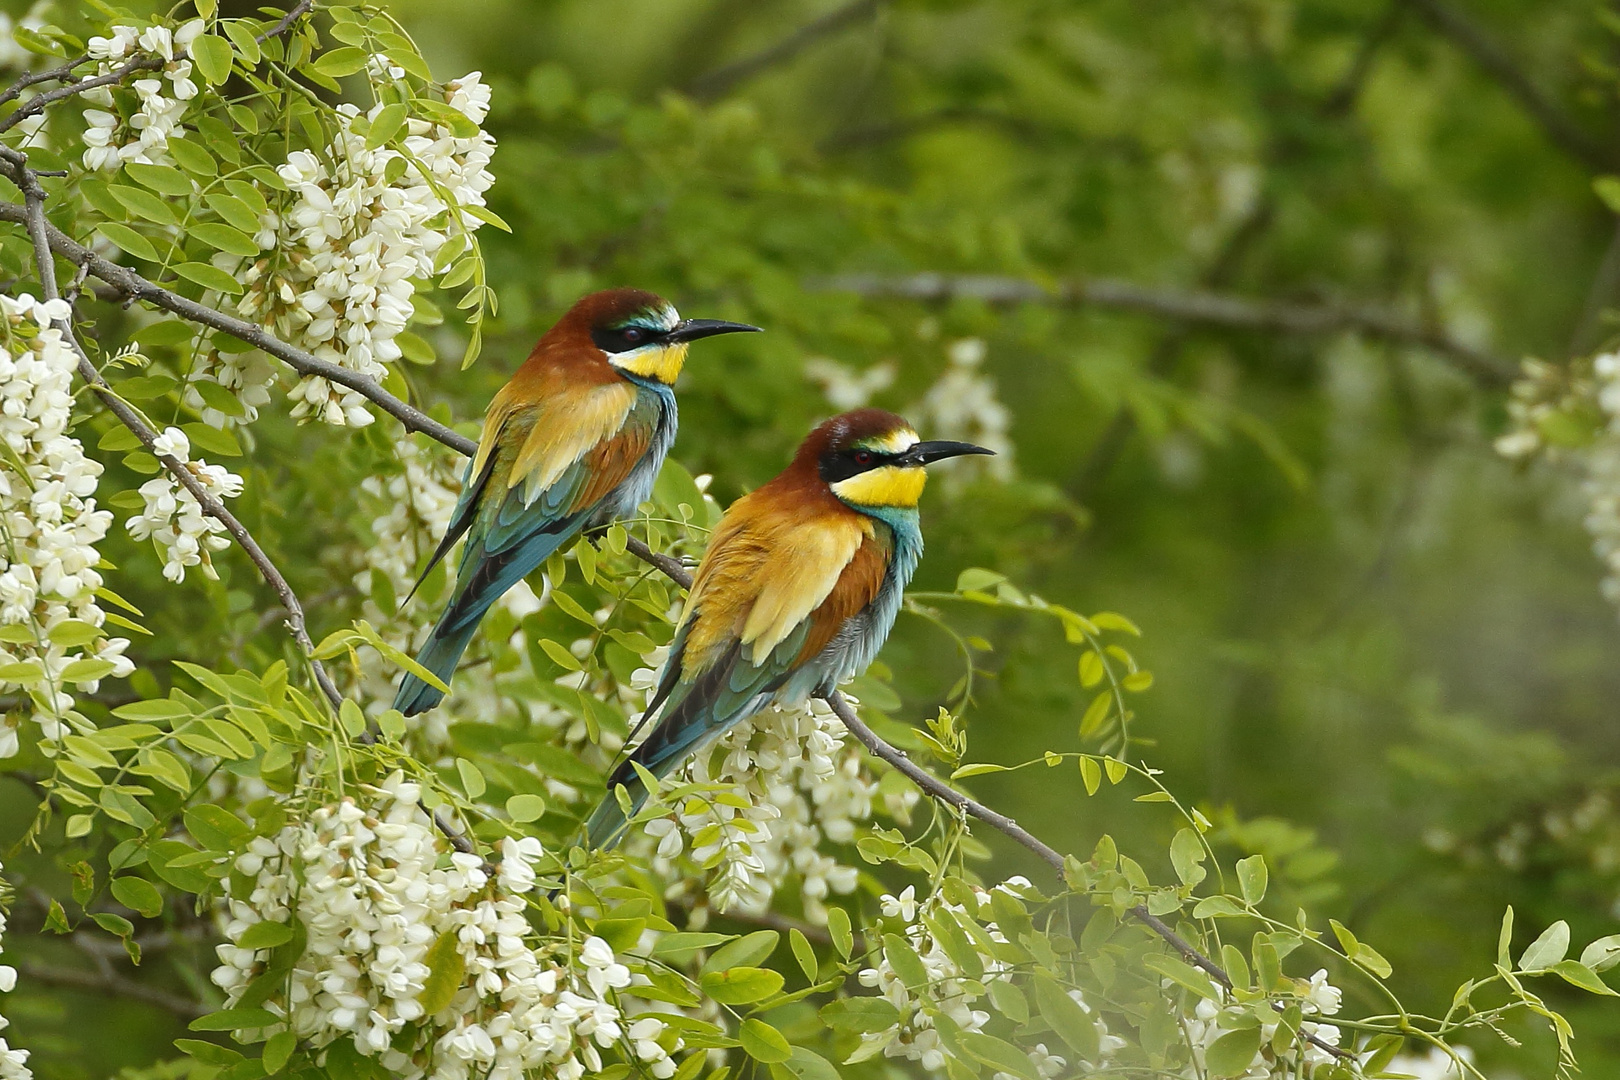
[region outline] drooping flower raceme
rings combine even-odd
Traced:
[[[1008,433],[1010,413],[998,398],[995,381],[981,371],[981,366],[986,355],[986,343],[980,338],[964,338],[951,343],[947,349],[948,367],[919,402],[908,411],[928,436],[972,441],[995,452],[995,457],[975,457],[970,466],[998,479],[1009,479],[1014,471],[1013,446]],[[957,469],[948,476],[961,477],[971,475],[970,471]]]
[[[536,1075],[574,1080],[603,1069],[602,1051],[630,1041],[636,1058],[657,1078],[673,1076],[676,1041],[656,1018],[627,1022],[618,999],[633,984],[632,974],[600,937],[572,946],[566,940],[538,942],[524,912],[542,850],[534,838],[503,840],[500,866],[490,875],[477,855],[455,853],[441,859],[442,841],[419,804],[420,789],[396,772],[379,787],[362,788],[363,803],[350,798],[318,809],[271,837],[253,838],[233,868],[250,882],[247,893],[230,898],[214,980],[234,1003],[267,961],[263,952],[237,944],[261,922],[297,923],[308,937],[288,976],[289,992],[274,994],[264,1005],[301,1039],[318,1050],[344,1038],[399,1078],[519,1080]],[[461,975],[453,994],[427,988],[431,974],[451,970]]]
[[[0,661],[14,677],[0,682],[30,695],[34,718],[47,739],[59,739],[75,720],[69,686],[93,693],[101,678],[127,676],[134,667],[123,655],[128,639],[99,637],[87,643],[85,627],[100,628],[106,620],[95,593],[103,584],[96,547],[110,528],[112,513],[97,508],[94,496],[102,466],[85,456],[78,440],[68,435],[77,355],[52,323],[71,314],[65,301],[38,302],[30,295],[0,296],[0,330],[6,343],[0,350],[0,434],[8,450],[0,460]],[[0,720],[0,758],[17,753],[18,733],[7,720]]]
[[[0,1013],[0,1080],[30,1080],[33,1074],[26,1064],[31,1052],[22,1049],[12,1048],[2,1034],[9,1025],[9,1020]],[[17,973],[14,967],[0,962],[0,993],[9,993],[16,985]],[[5,910],[0,908],[0,938],[3,938],[7,923]],[[3,953],[3,940],[0,940],[0,953]]]
[[[417,282],[435,276],[435,258],[456,233],[471,234],[482,222],[463,208],[481,206],[493,178],[487,169],[495,145],[492,136],[457,137],[446,127],[415,118],[407,121],[403,152],[387,145],[371,148],[356,127],[358,119],[374,120],[385,106],[381,101],[366,114],[349,104],[337,106],[339,130],[324,154],[295,150],[277,171],[292,191],[289,204],[268,214],[256,241],[271,254],[252,262],[242,275],[248,289],[237,305],[242,316],[272,325],[279,336],[324,359],[376,379],[403,353],[397,339],[413,315]],[[332,424],[362,426],[374,419],[358,393],[318,377],[305,377],[292,392],[295,416],[317,418]],[[477,125],[488,112],[489,91],[476,72],[445,85],[446,102]]]
[[[199,566],[206,576],[217,579],[210,554],[230,546],[224,523],[206,513],[191,491],[167,472],[144,483],[138,491],[146,502],[141,512],[127,521],[128,532],[136,540],[152,539],[164,558],[163,576],[176,583],[183,581],[188,567]],[[159,454],[177,458],[205,489],[221,500],[239,495],[243,491],[244,479],[221,466],[209,464],[203,459],[191,460],[189,438],[177,428],[169,427],[157,438],[153,448]]]
[[[133,80],[129,85],[135,96],[136,107],[127,113],[120,109],[110,86],[95,87],[82,95],[92,107],[83,111],[87,126],[84,136],[83,165],[88,170],[114,170],[127,163],[170,164],[169,139],[177,133],[190,102],[198,93],[190,59],[177,58],[205,29],[201,19],[190,21],[174,31],[161,25],[142,29],[126,25],[113,25],[110,37],[91,37],[85,49],[91,58],[100,61],[98,74],[107,74],[141,51],[162,59],[163,65],[155,74]]]

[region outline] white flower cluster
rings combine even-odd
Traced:
[[[979,370],[987,352],[985,342],[978,338],[964,338],[951,343],[947,349],[948,368],[909,412],[921,430],[932,436],[971,441],[995,452],[995,457],[975,457],[969,469],[953,469],[948,476],[961,478],[971,475],[970,469],[978,469],[997,479],[1010,479],[1014,471],[1013,445],[1008,434],[1010,413],[998,399],[995,381]]]
[[[0,665],[26,664],[38,673],[37,678],[9,680],[31,694],[34,718],[49,740],[64,735],[73,701],[61,679],[75,661],[97,658],[113,665],[102,677],[128,676],[134,665],[123,655],[129,640],[102,637],[92,645],[65,646],[50,639],[53,630],[74,619],[100,628],[106,619],[94,596],[103,583],[96,547],[111,526],[112,513],[97,509],[94,497],[102,467],[84,455],[81,443],[67,434],[73,405],[72,387],[78,356],[52,323],[71,315],[66,301],[37,302],[31,295],[0,296],[0,330],[9,342],[0,352],[0,436],[8,449],[0,466]],[[18,731],[6,720],[0,720],[0,759],[18,751]],[[74,682],[83,693],[96,690],[99,678]]]
[[[1182,1027],[1193,1055],[1193,1062],[1184,1074],[1189,1080],[1205,1076],[1204,1060],[1207,1050],[1216,1040],[1230,1031],[1253,1025],[1254,1015],[1247,1007],[1201,999],[1195,1005],[1193,1016],[1183,1020]],[[1291,1054],[1279,1059],[1272,1059],[1269,1048],[1277,1027],[1277,1021],[1261,1022],[1261,1046],[1245,1071],[1236,1075],[1243,1080],[1283,1080],[1302,1075],[1319,1066],[1333,1063],[1336,1059],[1329,1051],[1302,1038],[1296,1041],[1303,1049],[1303,1062],[1294,1062]],[[1343,992],[1328,982],[1328,972],[1321,968],[1308,980],[1299,980],[1297,985],[1302,1012],[1309,1017],[1333,1016],[1339,1011]],[[1329,1046],[1338,1046],[1340,1038],[1340,1028],[1318,1020],[1302,1020],[1299,1031]],[[1216,991],[1222,1002],[1226,1002],[1226,992],[1217,986]],[[1166,989],[1175,985],[1166,981]]]
[[[1584,523],[1593,540],[1593,550],[1607,569],[1600,588],[1606,599],[1620,607],[1620,352],[1608,352],[1564,367],[1534,360],[1524,361],[1522,377],[1514,384],[1508,406],[1512,428],[1495,442],[1497,452],[1512,460],[1527,460],[1538,454],[1573,457],[1584,469],[1583,491],[1590,505]]]
[[[11,1047],[4,1037],[0,1035],[0,1080],[31,1080],[33,1074],[27,1065],[30,1051]],[[0,963],[0,993],[8,993],[16,987],[17,973],[14,967]],[[7,924],[6,912],[0,908],[0,937],[3,937]],[[0,1015],[0,1034],[10,1025],[5,1015]],[[0,953],[4,945],[0,944]]]
[[[503,841],[501,864],[492,879],[476,855],[454,853],[443,859],[438,836],[420,805],[420,788],[395,773],[378,788],[365,787],[366,808],[351,799],[317,809],[303,822],[286,826],[274,839],[254,838],[234,866],[252,882],[248,896],[231,899],[213,980],[234,1002],[265,962],[262,953],[233,944],[261,921],[287,923],[294,915],[307,933],[307,945],[290,972],[288,996],[275,995],[265,1005],[307,1044],[320,1049],[343,1038],[403,1080],[518,1080],[535,1075],[574,1080],[603,1069],[602,1051],[629,1042],[637,1059],[658,1078],[673,1076],[679,1043],[656,1016],[628,1023],[615,999],[634,979],[605,942],[592,936],[575,950],[566,941],[532,946],[525,896],[533,890],[540,844],[532,838]],[[435,965],[464,973],[452,997],[429,1016],[422,1000]]]
[[[126,25],[113,25],[110,37],[92,36],[85,49],[91,58],[100,61],[98,74],[108,74],[140,49],[165,61],[158,75],[135,79],[130,85],[139,102],[136,112],[126,118],[118,113],[111,86],[96,87],[82,95],[95,107],[84,110],[85,122],[83,164],[88,170],[115,170],[125,163],[168,164],[171,160],[167,145],[184,118],[188,102],[198,94],[190,59],[176,59],[204,30],[204,22],[197,18],[174,30],[159,25],[142,29]]]
[[[883,362],[858,372],[827,357],[810,357],[804,363],[805,374],[813,381],[820,384],[829,403],[842,412],[868,405],[873,396],[892,385],[897,374],[893,363]]]
[[[211,351],[197,356],[197,363],[183,387],[183,403],[199,414],[202,421],[215,428],[251,424],[257,420],[260,409],[271,401],[270,387],[275,381],[277,370],[267,355],[256,350],[242,352],[222,353]],[[233,416],[211,406],[196,387],[199,382],[214,382],[230,392],[240,405],[243,413],[239,416]]]
[[[291,190],[291,202],[279,213],[268,213],[256,241],[275,254],[255,261],[241,277],[248,287],[237,308],[245,317],[272,325],[280,336],[319,357],[376,379],[403,353],[396,339],[413,316],[417,280],[432,278],[436,256],[455,232],[476,230],[482,222],[460,208],[481,205],[493,178],[487,169],[494,147],[494,138],[481,131],[473,138],[457,138],[448,128],[418,119],[407,120],[404,154],[389,147],[367,148],[365,136],[355,130],[360,111],[349,103],[338,107],[339,130],[324,158],[306,150],[295,151],[278,171]],[[357,392],[315,377],[304,378],[292,392],[295,417],[315,417],[332,424],[364,426],[374,419]],[[476,71],[444,87],[447,103],[477,124],[488,112],[489,92]],[[385,105],[381,101],[364,116],[373,121]]]
[[[229,547],[225,524],[205,513],[193,493],[166,471],[143,484],[138,492],[146,502],[139,514],[128,519],[127,530],[136,541],[152,539],[164,559],[163,577],[175,583],[183,582],[187,567],[198,566],[207,577],[218,579],[210,558],[212,553]],[[157,437],[153,451],[178,459],[206,490],[221,500],[239,495],[244,488],[243,478],[221,466],[191,459],[189,439],[180,429],[170,427]]]
[[[875,988],[902,1013],[900,1021],[885,1031],[866,1033],[848,1062],[855,1063],[878,1055],[915,1061],[930,1072],[944,1071],[947,1053],[935,1027],[935,1016],[944,1016],[962,1031],[979,1031],[990,1019],[990,1012],[973,1007],[987,992],[986,983],[1012,978],[1011,968],[991,955],[981,955],[982,976],[961,969],[919,918],[927,911],[937,911],[942,918],[974,921],[993,942],[1006,940],[993,921],[987,921],[991,906],[991,892],[975,889],[978,911],[970,911],[937,895],[918,903],[913,887],[907,887],[899,896],[883,895],[880,908],[885,917],[902,923],[901,937],[918,953],[928,977],[925,986],[917,990],[907,989],[906,981],[893,970],[886,955],[880,956],[875,966],[863,969],[857,976],[862,985]],[[1081,1063],[1081,1071],[1091,1072],[1126,1045],[1123,1039],[1109,1034],[1106,1023],[1075,990],[1069,996],[1093,1019],[1099,1044],[1099,1061]],[[1068,1064],[1041,1044],[1029,1053],[1031,1062],[1043,1077],[1058,1075]],[[1017,876],[994,888],[1014,894],[1031,886],[1027,879]]]
[[[418,596],[414,604],[400,612],[381,610],[372,598],[376,575],[383,576],[397,601],[406,597],[415,583],[416,574],[447,528],[460,492],[459,462],[437,449],[424,449],[414,437],[402,432],[393,440],[394,452],[403,469],[388,475],[369,475],[360,485],[369,502],[382,509],[369,525],[374,541],[356,551],[361,567],[352,579],[364,601],[362,613],[394,647],[413,654],[421,647],[439,610],[432,597]],[[419,751],[448,744],[447,726],[458,716],[489,722],[503,707],[491,679],[462,676],[445,705],[418,719],[413,746]],[[360,698],[384,706],[392,699],[392,683],[399,678],[397,666],[368,649],[360,658]],[[544,601],[521,581],[497,602],[518,618],[538,610]],[[528,704],[533,715],[561,712],[538,700]],[[456,557],[453,553],[448,561],[452,575]]]
[[[773,706],[739,724],[720,739],[713,751],[696,755],[683,771],[680,782],[718,786],[716,791],[684,797],[671,817],[649,822],[643,832],[656,846],[656,866],[664,876],[678,878],[674,861],[684,853],[693,865],[711,871],[707,897],[720,910],[763,911],[778,887],[791,877],[798,879],[806,919],[824,925],[828,895],[852,893],[859,875],[821,850],[823,839],[845,844],[854,838],[857,823],[870,819],[877,786],[865,773],[859,748],[845,745],[846,730],[824,701],[815,699],[796,711]],[[649,690],[664,649],[648,656],[649,666],[633,674],[632,686]]]

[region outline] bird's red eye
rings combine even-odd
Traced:
[[[863,466],[870,465],[873,460],[873,456],[869,451],[862,450],[855,453],[854,459],[857,464]]]
[[[630,343],[636,343],[641,341],[644,335],[640,329],[633,327],[624,330],[622,333],[624,340]]]

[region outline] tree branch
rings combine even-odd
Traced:
[[[183,297],[148,280],[132,270],[104,258],[46,222],[46,233],[50,249],[125,295],[146,302],[197,323],[225,332],[283,361],[301,374],[317,376],[357,391],[383,411],[399,420],[407,430],[423,433],[469,456],[476,451],[476,444],[384,390],[376,381],[283,342],[264,328]],[[27,224],[27,210],[22,206],[0,201],[0,221]]]
[[[1341,304],[1301,304],[1247,298],[1213,291],[1161,289],[1109,278],[1062,281],[1049,286],[1031,280],[988,275],[922,273],[896,276],[853,274],[832,277],[816,283],[824,289],[852,292],[866,297],[907,299],[927,302],[972,299],[996,306],[1035,303],[1132,311],[1196,325],[1303,335],[1315,335],[1347,331],[1435,351],[1483,386],[1495,389],[1510,385],[1518,375],[1515,367],[1506,360],[1462,342],[1438,328],[1421,324],[1386,309]]]
[[[804,25],[773,45],[753,54],[699,76],[688,83],[687,92],[699,100],[709,101],[717,98],[771,66],[792,59],[818,40],[872,15],[879,9],[883,0],[849,0],[851,1]]]
[[[55,965],[24,962],[18,965],[20,975],[25,980],[65,988],[90,991],[129,999],[162,1008],[186,1020],[195,1019],[212,1011],[211,1007],[200,1002],[123,977],[113,972],[95,972]]]
[[[1405,0],[1439,32],[1472,58],[1488,75],[1514,97],[1554,144],[1587,166],[1600,172],[1616,169],[1620,156],[1589,136],[1522,71],[1505,49],[1486,32],[1443,0]]]

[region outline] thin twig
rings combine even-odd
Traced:
[[[1109,278],[1061,281],[1049,286],[1025,279],[987,275],[921,273],[895,276],[853,274],[832,277],[816,283],[822,288],[870,297],[889,297],[929,302],[970,299],[993,305],[1042,303],[1073,307],[1097,307],[1138,312],[1187,323],[1238,329],[1310,335],[1349,331],[1375,338],[1423,347],[1442,355],[1482,385],[1495,389],[1509,386],[1517,376],[1517,368],[1504,359],[1467,344],[1436,327],[1421,324],[1385,309],[1347,304],[1298,304],[1236,296],[1212,291],[1161,289]]]
[[[266,329],[181,296],[150,281],[130,269],[106,259],[47,223],[47,233],[51,249],[68,261],[88,268],[89,274],[103,280],[128,297],[143,300],[183,318],[225,332],[285,362],[301,374],[317,376],[354,390],[400,421],[409,431],[419,431],[469,456],[476,450],[476,444],[384,390],[375,380],[282,342]],[[25,207],[0,201],[0,220],[27,224]]]
[[[200,1002],[123,977],[113,972],[94,972],[52,964],[47,965],[26,961],[18,965],[20,976],[26,981],[117,996],[162,1008],[186,1020],[196,1019],[213,1011],[211,1007]]]
[[[17,98],[25,89],[43,82],[64,80],[72,77],[73,69],[91,59],[87,53],[68,61],[57,67],[36,72],[24,73],[15,83],[0,94],[0,106]]]
[[[0,135],[26,118],[40,112],[54,102],[101,87],[120,84],[136,72],[164,67],[169,61],[159,55],[147,53],[135,56],[111,72],[79,80],[35,96],[0,121]],[[261,42],[286,32],[295,21],[311,9],[314,0],[301,0],[277,23],[255,39]],[[24,80],[20,80],[0,98],[0,102],[20,94]],[[175,61],[188,59],[188,50],[180,49],[175,52]],[[87,60],[86,56],[65,65],[68,70]]]
[[[1599,172],[1615,169],[1620,162],[1620,155],[1587,134],[1549,97],[1539,89],[1499,43],[1462,13],[1442,0],[1404,0],[1423,16],[1436,30],[1454,43],[1509,93],[1540,126],[1551,141],[1584,164]]]
[[[765,49],[699,76],[686,86],[689,93],[700,100],[714,100],[738,85],[774,65],[791,60],[817,41],[874,14],[881,7],[882,0],[853,0],[804,25]]]

